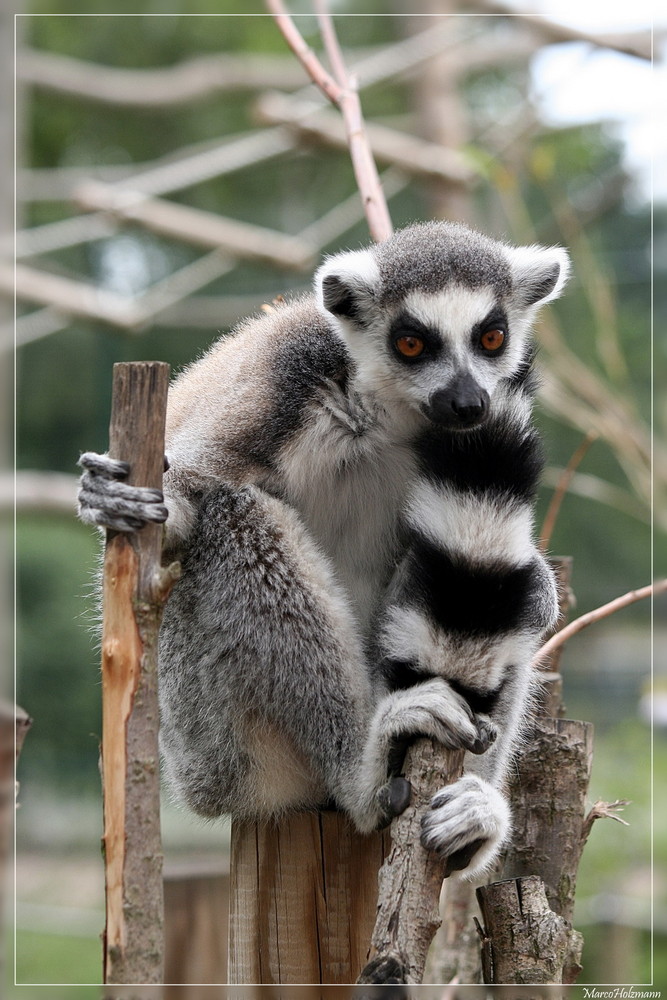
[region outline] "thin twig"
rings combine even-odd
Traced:
[[[601,818],[610,818],[626,826],[630,825],[627,821],[620,817],[617,813],[622,812],[625,806],[631,804],[630,800],[621,799],[610,803],[600,800],[595,803],[587,815],[582,826],[581,841],[583,846],[587,841],[595,821]]]
[[[324,67],[313,50],[306,43],[281,0],[267,0],[267,6],[272,14],[280,31],[288,45],[306,70],[311,79],[332,103],[339,105],[342,89]]]
[[[307,44],[296,27],[281,0],[267,0],[267,5],[287,43],[305,68],[313,81],[342,113],[353,167],[371,236],[377,242],[382,242],[391,236],[393,228],[367,136],[358,93],[353,87],[342,59],[333,27],[327,11],[325,0],[318,0],[320,24],[325,24],[327,45],[335,70],[346,81],[343,87],[329,74],[313,51]]]
[[[314,0],[314,6],[317,16],[319,28],[334,76],[339,85],[344,89],[348,84],[348,73],[330,13],[327,8],[325,0]]]
[[[563,499],[569,487],[575,471],[587,453],[591,445],[599,436],[598,431],[589,431],[583,441],[575,451],[563,472],[560,480],[554,492],[545,517],[539,543],[540,547],[544,552],[548,549]]]
[[[667,578],[650,585],[627,593],[598,608],[586,613],[567,625],[548,640],[537,653],[533,662],[536,665],[575,634],[590,625],[609,616],[627,606],[642,599],[667,591]]]

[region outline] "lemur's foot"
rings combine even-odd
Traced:
[[[447,857],[446,875],[467,868],[466,877],[471,878],[480,873],[492,863],[510,832],[510,811],[504,796],[487,782],[475,775],[465,775],[457,781],[436,793],[432,800],[430,809],[422,818],[421,842],[425,848],[435,850]]]
[[[377,801],[381,811],[381,818],[379,824],[379,828],[385,827],[397,816],[403,813],[410,803],[412,788],[410,782],[401,776],[393,776],[377,793]]]
[[[161,490],[131,486],[125,482],[129,473],[128,463],[115,460],[106,455],[86,451],[81,456],[78,463],[84,470],[80,483],[77,497],[79,518],[85,523],[127,533],[139,530],[148,523],[163,523],[167,518],[167,511]]]

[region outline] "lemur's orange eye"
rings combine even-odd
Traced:
[[[485,350],[493,352],[498,350],[503,345],[505,338],[505,334],[502,330],[496,329],[491,329],[484,332],[480,339],[480,344]]]
[[[424,341],[418,337],[414,336],[404,336],[399,338],[395,341],[395,345],[400,354],[408,358],[415,358],[422,354],[425,346]]]

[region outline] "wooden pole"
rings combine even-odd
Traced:
[[[5,923],[6,917],[10,910],[7,898],[7,883],[9,872],[9,864],[12,853],[12,839],[18,786],[15,781],[15,768],[26,736],[33,722],[23,709],[0,698],[0,976],[5,976],[6,972]]]
[[[108,531],[104,560],[102,660],[103,712],[102,767],[104,796],[104,835],[106,918],[104,942],[104,982],[114,984],[161,983],[163,972],[163,899],[159,799],[157,668],[157,640],[161,611],[175,574],[161,569],[161,526],[149,524],[133,535]],[[115,364],[110,432],[110,456],[130,463],[129,484],[161,489],[164,464],[164,423],[170,366],[159,361]]]
[[[172,863],[164,872],[165,982],[171,984],[223,984],[227,982],[227,945],[229,906],[229,866],[222,862],[217,864],[203,860]],[[188,997],[188,991],[164,990],[170,1000],[182,996],[184,1000],[194,1000],[194,996]],[[199,991],[193,986],[193,993],[206,995],[204,990]]]
[[[448,751],[432,740],[420,739],[407,750],[404,772],[412,787],[411,802],[405,812],[393,820],[391,826],[391,849],[378,876],[378,912],[371,943],[371,960],[364,969],[358,981],[362,983],[374,983],[380,973],[383,979],[390,977],[399,982],[417,984],[422,983],[428,950],[441,922],[439,906],[443,881],[447,872],[447,859],[435,852],[424,849],[420,843],[421,818],[428,809],[433,795],[441,788],[457,780],[463,772],[464,750]]]
[[[500,878],[505,879],[536,874],[543,880],[549,904],[553,911],[568,920],[572,919],[577,872],[584,844],[583,832],[593,752],[593,726],[589,723],[563,719],[541,718],[536,721],[517,764],[511,784],[511,797],[516,834],[506,855]]]
[[[233,984],[344,984],[354,982],[365,961],[376,913],[377,873],[389,844],[387,831],[361,837],[343,813],[327,811],[289,814],[276,823],[232,822],[229,963],[229,982]]]

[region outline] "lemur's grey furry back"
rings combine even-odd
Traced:
[[[166,775],[175,794],[202,815],[271,816],[288,809],[333,805],[347,811],[362,832],[378,827],[406,807],[410,790],[400,773],[402,749],[419,734],[471,751],[463,779],[435,796],[423,823],[423,842],[450,855],[450,866],[475,874],[492,862],[511,829],[502,783],[529,701],[531,657],[557,610],[553,576],[533,540],[532,505],[542,457],[531,419],[533,387],[531,325],[538,307],[559,294],[567,276],[567,256],[562,249],[512,248],[458,225],[431,223],[406,228],[381,245],[334,255],[317,272],[314,293],[246,321],[176,379],[171,390],[167,431],[169,470],[165,475],[166,548],[182,560],[184,574],[168,601],[160,636],[161,737]],[[82,456],[81,517],[130,531],[149,516],[164,518],[159,496],[133,495],[104,456]]]

